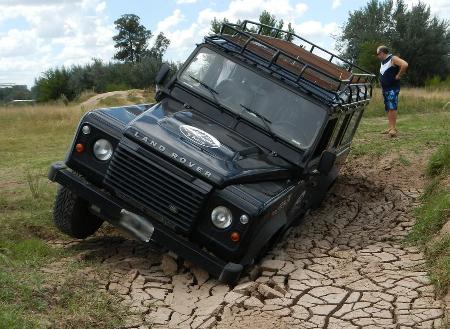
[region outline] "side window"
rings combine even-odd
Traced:
[[[346,120],[344,115],[341,115],[339,118],[334,130],[333,133],[331,140],[329,145],[333,147],[337,147],[339,143],[340,136],[342,136],[342,134],[341,132],[343,124]]]
[[[341,145],[344,145],[350,143],[355,132],[361,116],[362,112],[362,111],[359,110],[354,112],[350,120],[344,135],[342,139]]]
[[[326,149],[329,144],[330,138],[331,137],[334,130],[333,128],[335,127],[336,123],[339,119],[335,118],[333,119],[332,119],[328,122],[324,132],[320,141],[314,153],[313,157],[315,157],[321,155],[324,150]]]

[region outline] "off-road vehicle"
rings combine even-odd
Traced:
[[[169,67],[164,64],[156,78],[157,90],[155,104],[150,104],[99,109],[86,113],[82,118],[65,161],[53,164],[48,177],[61,185],[56,196],[54,218],[57,228],[74,238],[85,238],[95,232],[105,220],[126,231],[139,240],[158,244],[201,267],[224,282],[235,282],[246,268],[253,263],[291,226],[297,223],[308,210],[319,205],[336,179],[340,168],[350,149],[351,142],[365,108],[371,98],[374,76],[368,72],[295,34],[245,20],[241,25],[224,24],[219,34],[205,37],[175,75],[169,77]]]

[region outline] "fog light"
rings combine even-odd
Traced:
[[[240,216],[240,220],[241,224],[245,225],[248,224],[249,220],[249,216],[245,214],[244,214]]]
[[[223,206],[218,206],[212,211],[211,216],[212,223],[218,228],[223,229],[228,228],[232,223],[232,215],[231,211],[227,208]]]
[[[88,125],[84,125],[82,128],[82,132],[85,136],[86,135],[90,134],[91,130],[89,126]]]
[[[80,153],[84,152],[85,148],[83,144],[79,143],[77,143],[75,148],[78,153]]]
[[[105,161],[109,160],[111,157],[113,152],[113,148],[111,143],[108,140],[104,139],[100,139],[95,142],[95,143],[93,147],[93,152],[95,156],[98,160]]]

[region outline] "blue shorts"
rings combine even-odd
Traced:
[[[397,110],[398,102],[398,97],[400,90],[398,89],[393,89],[391,90],[385,90],[383,91],[383,95],[385,107],[385,111],[387,112],[390,110]]]

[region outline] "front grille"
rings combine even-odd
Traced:
[[[189,233],[201,211],[209,191],[205,190],[174,173],[179,168],[171,168],[176,170],[169,170],[173,165],[167,163],[164,168],[144,155],[137,152],[124,145],[119,144],[115,151],[107,172],[104,183],[118,195],[151,217],[165,223],[181,233]]]

